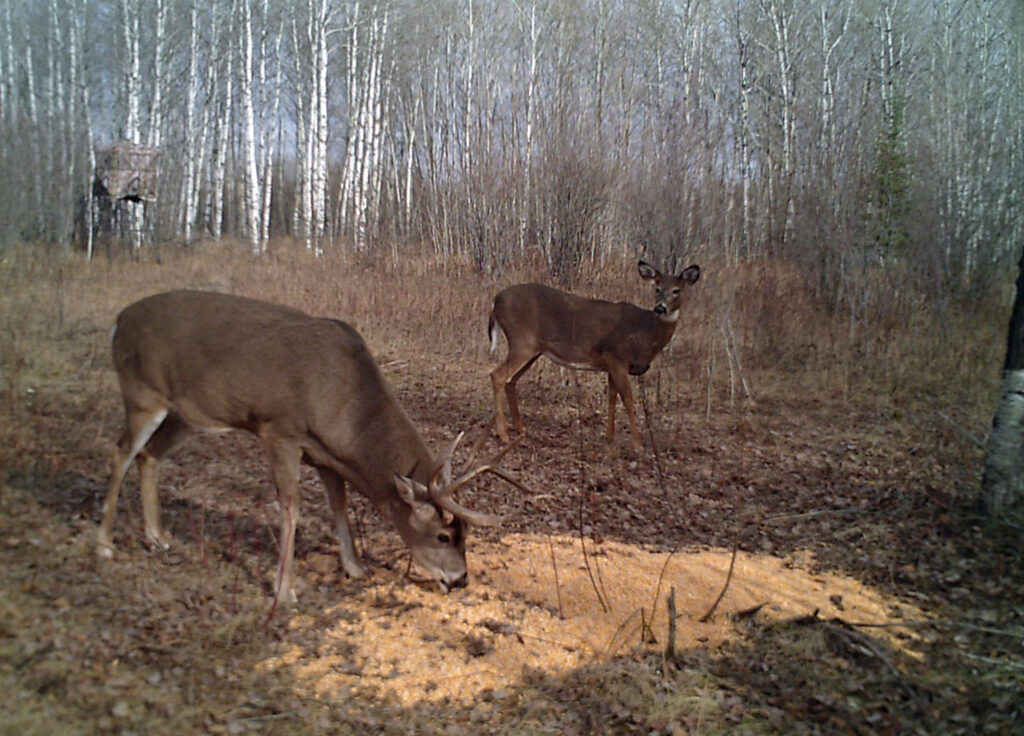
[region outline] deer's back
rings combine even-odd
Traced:
[[[205,292],[179,291],[154,295],[128,306],[119,315],[113,339],[113,360],[124,390],[152,391],[169,401],[185,418],[203,424],[249,427],[284,416],[311,419],[369,384],[380,384],[381,378],[360,335],[344,322],[312,317],[298,310],[242,297]]]
[[[539,284],[521,284],[505,288],[495,297],[494,316],[511,340],[519,333],[532,333],[540,346],[575,341],[593,346],[614,344],[635,331],[647,327],[650,313],[631,304],[582,297],[551,287]]]

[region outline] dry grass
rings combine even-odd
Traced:
[[[0,261],[0,510],[4,575],[0,588],[0,682],[19,697],[0,727],[0,733],[113,732],[494,733],[717,733],[828,732],[885,712],[916,712],[912,699],[849,688],[860,712],[821,694],[848,682],[894,682],[887,660],[909,679],[922,657],[916,635],[873,637],[879,656],[851,654],[857,643],[811,628],[770,627],[746,633],[724,615],[767,598],[760,624],[818,609],[882,622],[945,606],[927,559],[949,533],[950,500],[976,473],[977,451],[938,411],[976,434],[984,434],[995,396],[1002,328],[997,305],[945,311],[877,276],[870,293],[883,294],[857,320],[825,310],[801,273],[784,265],[729,267],[707,263],[673,344],[642,382],[660,452],[658,459],[603,440],[604,379],[540,363],[522,382],[523,416],[532,437],[508,461],[540,494],[528,503],[497,486],[469,488],[470,505],[517,510],[498,532],[474,532],[469,552],[475,582],[458,598],[402,582],[404,555],[393,534],[359,501],[353,507],[375,577],[360,585],[340,575],[321,491],[307,478],[297,563],[304,585],[301,607],[266,624],[266,583],[272,574],[274,509],[262,461],[251,439],[233,435],[190,443],[168,462],[161,477],[165,517],[179,542],[168,556],[142,550],[140,509],[129,489],[117,527],[120,549],[113,565],[97,565],[90,549],[121,412],[109,359],[109,330],[119,309],[143,295],[174,288],[214,289],[279,302],[352,322],[362,333],[432,447],[485,423],[491,410],[485,325],[492,295],[510,282],[547,279],[528,265],[495,276],[415,257],[376,260],[313,258],[288,243],[275,243],[267,257],[254,259],[232,244],[204,244],[188,255],[164,251],[161,262],[59,261],[9,249]],[[649,609],[663,560],[678,547],[668,581],[680,589],[679,661],[662,659],[663,619],[654,628],[660,644],[640,646],[636,604],[617,603],[612,616],[600,613],[574,544],[581,518],[616,601],[631,587]],[[745,550],[733,594],[707,629],[697,623],[721,581],[724,551],[740,528],[773,515],[829,512],[763,528]],[[580,293],[644,304],[650,297],[630,261],[594,267]],[[784,686],[735,672],[746,661],[785,670],[786,685],[816,692],[817,704],[794,706]],[[905,540],[892,520],[919,514],[935,538]],[[559,586],[547,559],[546,534],[560,536]],[[929,685],[956,704],[974,685]]]

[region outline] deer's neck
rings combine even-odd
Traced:
[[[652,312],[651,314],[653,321],[651,328],[653,352],[651,358],[662,350],[671,340],[675,332],[679,314],[678,309],[677,311],[664,315],[657,315]]]

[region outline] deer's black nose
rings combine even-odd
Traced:
[[[666,313],[667,311],[666,307],[662,304],[659,303],[654,309],[655,314],[661,315]]]

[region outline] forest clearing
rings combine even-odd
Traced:
[[[705,261],[703,279],[688,292],[674,341],[634,386],[644,448],[635,452],[621,410],[616,441],[606,440],[604,375],[564,370],[544,359],[518,384],[527,434],[502,461],[533,493],[484,477],[461,491],[461,502],[504,519],[500,526],[471,528],[467,544],[469,586],[444,595],[415,568],[396,533],[357,494],[351,503],[358,547],[372,573],[365,581],[345,577],[320,480],[304,471],[296,560],[298,604],[272,608],[278,513],[265,459],[253,438],[243,433],[193,437],[162,465],[162,522],[175,541],[166,553],[146,549],[134,467],[121,497],[114,559],[97,560],[95,542],[112,450],[123,419],[109,347],[112,319],[128,302],[175,287],[248,295],[348,321],[359,330],[418,430],[437,452],[460,431],[477,436],[493,413],[486,322],[493,294],[510,283],[545,278],[527,265],[494,276],[409,255],[398,260],[308,256],[302,247],[280,242],[258,258],[227,242],[130,262],[38,257],[28,250],[8,249],[0,263],[0,315],[2,319],[0,677],[7,696],[0,718],[1,733],[355,733],[426,734],[1019,733],[1023,683],[1021,536],[986,518],[974,503],[983,453],[969,435],[985,436],[998,390],[1006,299],[946,319],[927,309],[906,320],[876,321],[875,357],[853,353],[845,321],[819,310],[796,272],[775,263],[736,267]],[[633,262],[589,263],[579,293],[650,306]],[[669,592],[677,612],[673,634],[667,625]],[[785,293],[786,314],[768,308]]]

